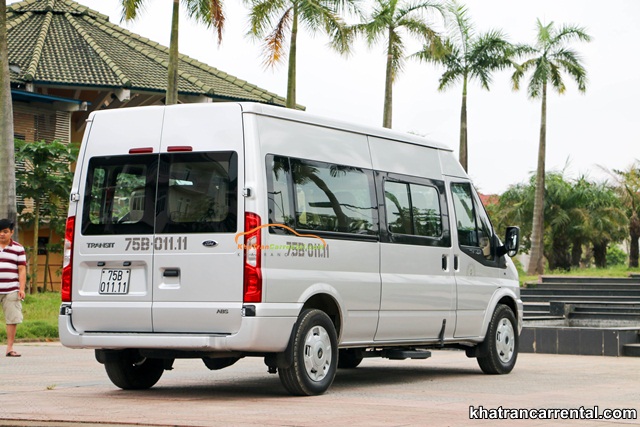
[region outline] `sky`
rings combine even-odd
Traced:
[[[568,179],[584,175],[595,181],[612,179],[607,170],[628,168],[636,160],[640,160],[640,138],[637,131],[640,93],[640,56],[636,53],[640,30],[637,19],[640,14],[640,0],[612,0],[604,3],[593,0],[466,0],[470,16],[478,33],[493,29],[501,29],[512,43],[534,44],[538,17],[543,23],[574,24],[583,27],[592,38],[591,43],[573,43],[572,47],[579,51],[588,75],[587,91],[582,95],[568,76],[565,95],[549,92],[547,111],[547,171],[564,171]],[[511,88],[511,71],[495,72],[490,92],[473,83],[468,88],[468,117],[469,173],[480,192],[488,194],[500,194],[513,184],[526,182],[536,169],[540,126],[540,101],[527,98],[526,85],[516,93]],[[367,125],[382,126],[385,64],[384,42],[370,48],[363,42],[356,43],[350,56],[342,56],[329,48],[327,36],[320,33],[313,35],[302,28],[298,41],[297,100],[309,113]],[[180,25],[180,52],[284,97],[286,93],[286,62],[275,68],[264,68],[261,41],[248,37],[248,9],[238,0],[225,2],[226,21],[222,44],[218,46],[214,31],[187,19],[183,9]],[[437,90],[441,69],[409,59],[394,86],[393,111],[393,130],[416,133],[449,146],[458,155],[461,85],[456,85],[443,92]],[[109,16],[110,21],[168,47],[171,15],[171,1],[149,0],[145,11],[133,22],[120,22],[120,0],[75,0],[80,3]],[[421,45],[407,36],[407,54],[415,53]],[[435,15],[432,20],[436,27],[442,25]]]

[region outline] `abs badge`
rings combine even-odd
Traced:
[[[213,240],[205,240],[207,241],[203,241],[202,244],[205,247],[210,248],[214,247],[218,245],[218,242],[217,242]]]

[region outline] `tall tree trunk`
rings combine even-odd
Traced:
[[[392,127],[392,116],[393,84],[395,77],[393,67],[393,55],[392,51],[393,39],[393,33],[392,29],[389,29],[386,70],[385,83],[384,105],[383,118],[383,127],[391,129]]]
[[[294,4],[290,46],[289,52],[288,73],[286,108],[295,109],[296,105],[296,73],[297,51],[298,18],[298,10],[297,5]]]
[[[544,274],[544,212],[545,190],[545,167],[546,145],[546,117],[547,85],[545,81],[542,91],[541,121],[536,182],[531,243],[531,256],[527,271],[527,274],[531,275]]]
[[[606,268],[607,263],[606,262],[606,256],[608,244],[609,242],[605,241],[601,243],[594,243],[593,247],[595,264],[597,268]]]
[[[50,276],[49,265],[50,267],[50,246],[53,239],[53,232],[52,221],[50,221],[49,226],[49,233],[48,240],[49,244],[46,246],[46,250],[44,268],[44,280],[43,291],[47,291],[48,282],[51,282],[51,291],[54,291],[53,287],[53,283]]]
[[[577,240],[572,243],[571,256],[571,266],[575,268],[579,268],[582,257],[582,242],[578,240]]]
[[[38,268],[38,242],[39,232],[40,210],[40,203],[38,199],[34,199],[34,213],[33,236],[32,255],[30,261],[30,279],[28,288],[30,294],[34,294],[37,290]]]
[[[168,76],[167,89],[165,103],[167,105],[178,104],[178,81],[179,37],[179,0],[173,0],[173,7],[169,54]]]
[[[8,218],[16,224],[14,239],[18,240],[17,210],[16,203],[15,168],[14,129],[8,55],[8,47],[6,25],[6,2],[2,1],[0,5],[0,218]]]
[[[629,265],[630,268],[637,268],[639,265],[639,250],[640,228],[640,219],[635,211],[630,218],[629,232],[630,230],[630,242]]]
[[[467,75],[465,74],[463,78],[463,88],[462,99],[461,112],[460,135],[459,160],[462,166],[467,173],[468,171],[468,155],[467,132]]]

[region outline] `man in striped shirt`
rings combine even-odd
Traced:
[[[26,255],[23,246],[13,240],[14,226],[13,222],[7,219],[0,219],[0,301],[5,317],[7,333],[7,357],[20,357],[21,355],[13,349],[17,327],[23,320],[21,302],[25,296],[26,274]]]

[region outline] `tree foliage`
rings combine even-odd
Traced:
[[[300,24],[312,34],[322,30],[331,37],[330,45],[337,51],[344,54],[349,53],[350,49],[352,36],[345,24],[341,14],[346,13],[359,13],[355,0],[245,0],[250,7],[250,28],[249,35],[264,40],[264,65],[273,66],[282,62],[288,57],[288,67],[286,107],[296,109],[297,39]],[[289,38],[289,48],[285,47]]]
[[[223,11],[223,5],[221,0],[177,0],[173,0],[172,18],[169,53],[168,78],[165,105],[177,104],[178,100],[178,73],[179,53],[178,49],[179,31],[179,20],[180,2],[186,8],[188,17],[200,23],[216,29],[219,44],[222,40],[222,33],[225,22],[225,17]],[[144,10],[148,3],[148,0],[120,0],[122,8],[122,14],[121,19],[128,21],[137,19],[139,12]]]
[[[393,85],[404,65],[406,53],[406,36],[413,36],[424,42],[424,49],[430,48],[435,52],[442,48],[442,41],[439,34],[435,31],[428,17],[434,13],[444,17],[444,7],[439,3],[427,0],[415,3],[406,3],[399,0],[375,0],[373,10],[363,23],[351,27],[356,34],[363,35],[369,46],[373,46],[381,41],[385,41],[385,52],[387,57],[385,79],[384,111],[383,116],[383,127],[392,128]]]
[[[464,169],[468,171],[467,104],[468,83],[476,79],[484,89],[489,90],[493,71],[504,69],[513,66],[512,57],[514,49],[502,31],[495,29],[478,34],[471,20],[467,7],[454,0],[447,4],[447,10],[450,17],[445,40],[442,45],[435,49],[433,43],[425,44],[421,50],[413,55],[422,61],[443,66],[445,71],[440,77],[438,90],[443,91],[458,83],[462,83],[462,100],[461,105],[459,159]]]
[[[640,162],[636,160],[627,170],[614,170],[614,176],[617,182],[618,193],[628,219],[628,235],[630,242],[629,268],[638,267],[639,261],[640,217]]]
[[[44,141],[26,143],[22,141],[16,141],[16,163],[23,166],[16,171],[16,181],[17,193],[26,203],[19,205],[20,220],[23,224],[32,227],[34,232],[32,244],[30,250],[30,279],[28,287],[32,294],[37,288],[38,266],[37,257],[39,230],[42,223],[48,223],[50,228],[62,234],[67,214],[69,192],[72,184],[72,174],[70,170],[70,165],[77,160],[78,150],[77,146],[64,144],[58,141],[48,143]]]
[[[544,207],[544,255],[548,262],[550,269],[570,270],[592,262],[598,267],[606,268],[606,254],[610,245],[621,242],[626,235],[625,229],[628,222],[622,202],[615,187],[606,182],[593,182],[584,177],[573,180],[566,179],[562,172],[547,173]],[[511,186],[500,198],[499,203],[488,208],[489,212],[495,222],[500,236],[508,224],[520,224],[524,251],[531,250],[532,223],[535,195],[535,175],[528,183]]]
[[[526,73],[530,74],[527,90],[528,96],[533,99],[541,99],[541,115],[539,141],[538,158],[531,241],[531,261],[528,268],[528,275],[540,274],[544,273],[543,252],[544,247],[545,177],[547,105],[547,90],[549,83],[560,95],[566,91],[563,74],[566,74],[576,82],[580,92],[585,92],[587,79],[586,72],[580,57],[576,51],[570,48],[570,43],[576,41],[583,41],[587,42],[591,39],[584,28],[573,25],[563,25],[557,28],[553,22],[545,25],[537,19],[537,29],[536,40],[533,45],[522,45],[518,47],[517,53],[526,57],[525,61],[517,67],[512,77],[513,89],[517,91],[520,87],[520,82]]]

